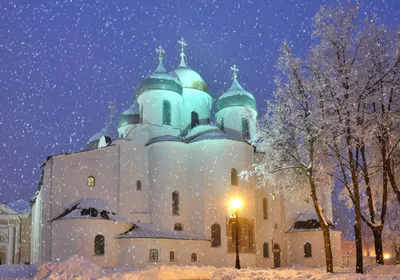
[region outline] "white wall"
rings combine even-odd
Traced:
[[[210,118],[210,112],[212,105],[212,97],[207,93],[197,89],[189,88],[183,88],[183,102],[181,118],[181,125],[180,127],[182,131],[191,124],[191,112],[194,111],[198,113],[200,120]]]
[[[245,118],[246,114],[246,107],[242,106],[236,106],[234,107],[230,107],[222,109],[216,113],[217,122],[220,126],[222,118],[224,119],[224,130],[228,132],[232,130],[238,131],[240,134],[242,131],[242,118]],[[252,117],[253,121],[249,121],[249,127],[250,139],[255,135],[255,121],[257,117],[257,112],[249,108],[250,112],[252,112]]]

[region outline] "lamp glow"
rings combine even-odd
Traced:
[[[384,259],[390,259],[391,255],[390,257],[390,254],[384,254]]]
[[[240,199],[236,198],[232,199],[231,203],[231,207],[234,209],[240,209],[242,206],[242,201]]]

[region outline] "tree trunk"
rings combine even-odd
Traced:
[[[382,235],[383,227],[381,226],[379,226],[372,229],[372,230],[374,238],[374,242],[376,258],[376,263],[383,265],[384,263],[383,252],[383,248]]]
[[[400,190],[398,188],[394,174],[394,173],[391,171],[395,169],[394,168],[391,163],[389,159],[387,165],[388,167],[386,171],[392,188],[394,193],[396,194],[397,199],[400,205]]]
[[[396,260],[396,264],[400,264],[400,247],[396,247],[398,248],[395,248]]]
[[[333,260],[331,244],[329,226],[326,221],[324,217],[318,201],[314,179],[312,176],[309,176],[309,181],[311,189],[311,196],[313,200],[313,202],[314,208],[319,219],[319,222],[323,233],[324,243],[324,247],[326,263],[326,272],[329,273],[334,273],[333,268]]]

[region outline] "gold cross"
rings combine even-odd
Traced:
[[[113,102],[112,101],[108,101],[108,105],[109,103],[108,107],[110,110],[110,121],[113,121],[115,115],[114,114],[115,106]]]
[[[161,47],[161,45],[156,49],[155,50],[159,55],[159,60],[161,61],[163,59],[163,55],[166,51]]]
[[[237,72],[239,72],[239,70],[236,66],[235,64],[229,68],[233,71],[233,78],[236,79],[237,77]]]
[[[187,43],[185,42],[183,37],[182,36],[180,40],[178,40],[178,42],[181,46],[181,57],[184,57],[185,56],[184,51],[184,47],[187,46]]]

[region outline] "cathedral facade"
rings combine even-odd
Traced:
[[[249,169],[264,157],[251,140],[255,133],[255,121],[258,115],[255,97],[240,85],[237,76],[237,68],[233,67],[233,82],[229,90],[221,95],[216,102],[215,124],[211,123],[213,104],[213,99],[203,78],[195,71],[187,66],[184,51],[185,43],[182,39],[181,63],[175,70],[168,72],[163,65],[163,49],[158,47],[159,63],[157,69],[143,80],[136,93],[136,99],[132,106],[121,115],[117,126],[111,121],[88,141],[87,150],[75,153],[49,156],[42,166],[43,171],[38,190],[33,200],[31,262],[53,261],[67,258],[73,255],[80,255],[103,267],[113,267],[123,265],[142,267],[150,265],[198,265],[233,266],[235,262],[236,238],[238,234],[241,266],[277,267],[292,263],[311,266],[321,266],[325,265],[322,232],[318,225],[312,204],[304,201],[288,200],[274,193],[272,185],[256,189],[256,178],[242,179],[239,172]],[[341,233],[332,226],[331,233],[335,266],[341,263]],[[229,202],[234,198],[240,198],[244,206],[238,211],[239,231]],[[330,196],[325,196],[321,203],[328,218],[332,221],[332,205]]]

